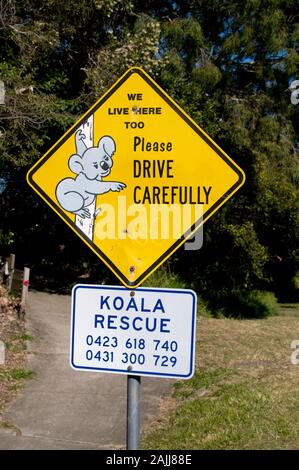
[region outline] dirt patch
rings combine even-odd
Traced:
[[[14,399],[17,394],[19,389],[22,388],[24,379],[28,378],[32,374],[26,369],[27,363],[26,341],[30,338],[26,334],[24,320],[18,316],[20,302],[19,299],[10,299],[6,289],[0,285],[0,336],[2,351],[4,346],[4,353],[1,354],[0,373],[0,426],[5,426],[8,424],[3,421],[2,414],[5,407]]]

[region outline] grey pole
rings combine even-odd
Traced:
[[[139,450],[140,444],[140,396],[141,380],[140,376],[127,375],[127,380],[127,450]]]

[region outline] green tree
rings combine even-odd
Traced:
[[[27,168],[131,65],[142,66],[178,102],[245,171],[247,178],[245,186],[204,226],[204,247],[198,252],[181,252],[171,260],[174,270],[207,299],[213,308],[220,308],[230,292],[248,295],[255,289],[274,290],[282,298],[290,298],[295,293],[292,284],[298,268],[297,242],[298,232],[298,106],[291,104],[289,86],[291,81],[298,77],[298,47],[299,29],[296,0],[274,0],[185,0],[180,1],[86,0],[82,2],[50,0],[2,0],[0,10],[0,79],[4,81],[6,89],[5,106],[0,105],[0,123],[1,215],[3,236],[0,236],[1,251],[12,249],[12,237],[7,238],[4,234],[13,233],[14,251],[26,254],[26,261],[35,264],[35,273],[47,271],[49,276],[61,276],[61,266],[73,273],[72,280],[88,266],[95,279],[109,278],[109,272],[97,262],[94,257],[26,186],[24,178]],[[76,266],[72,262],[71,252],[79,253]]]

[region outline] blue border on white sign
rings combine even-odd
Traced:
[[[129,289],[124,287],[118,286],[95,285],[79,284],[72,288],[72,310],[71,333],[71,352],[70,363],[72,368],[76,370],[105,372],[117,373],[125,375],[151,376],[173,378],[180,378],[184,379],[191,378],[194,373],[195,334],[196,328],[196,312],[197,298],[194,291],[187,289],[174,289],[152,288],[144,288],[142,287],[134,289]],[[79,366],[74,363],[74,343],[75,323],[76,291],[83,288],[84,289],[111,290],[114,291],[138,291],[170,293],[191,295],[193,299],[192,308],[191,344],[190,367],[188,374],[174,374],[153,372],[149,372],[134,370],[128,370]]]

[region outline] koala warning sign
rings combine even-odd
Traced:
[[[127,287],[136,287],[202,226],[244,183],[245,175],[239,167],[142,69],[134,67],[128,70],[30,170],[27,176],[28,183],[108,266]]]

